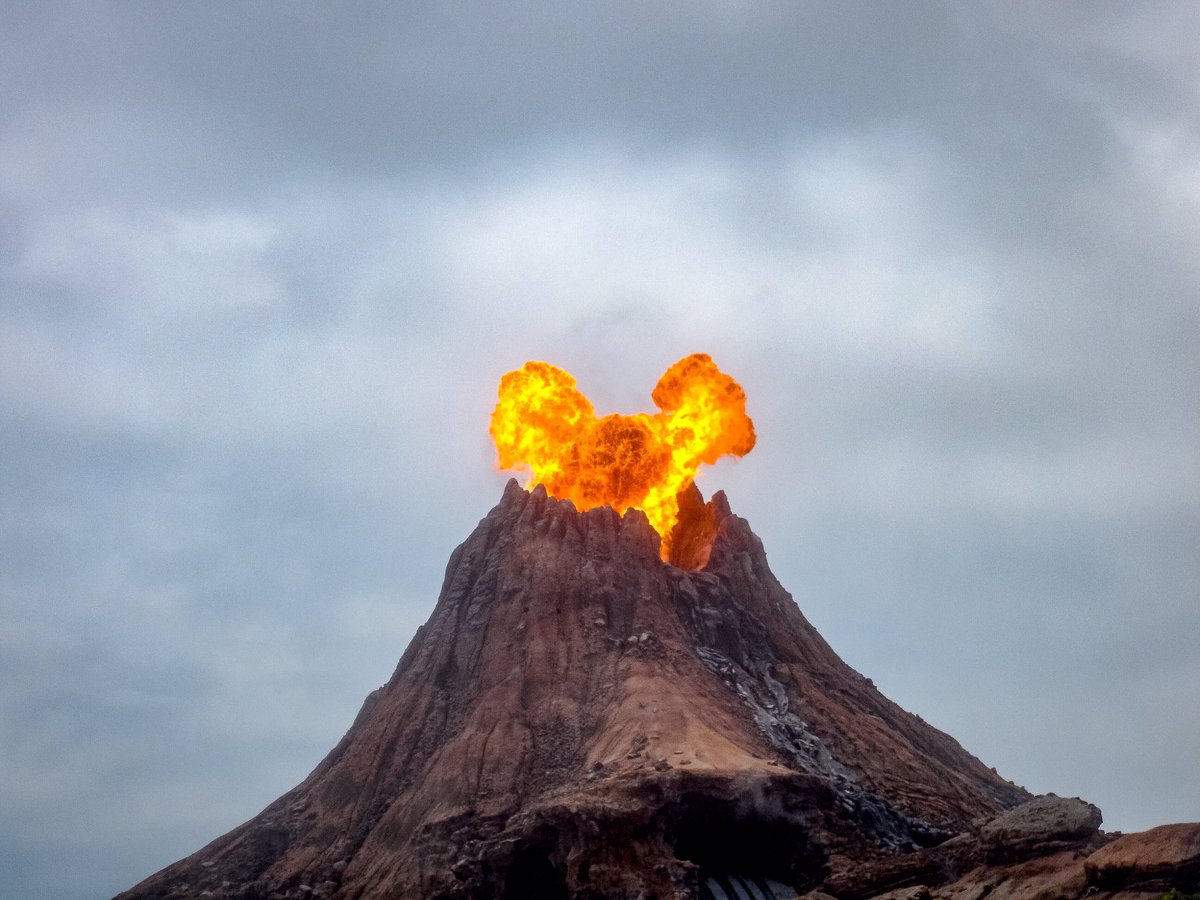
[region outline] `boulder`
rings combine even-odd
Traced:
[[[1047,794],[1024,803],[990,821],[980,829],[979,839],[988,863],[1002,863],[1042,856],[1068,849],[1091,849],[1099,835],[1102,814],[1098,807],[1078,798],[1065,798]]]

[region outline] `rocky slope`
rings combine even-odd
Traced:
[[[1088,897],[1098,900],[1161,900],[1171,891],[1178,900],[1192,900],[1200,885],[1200,823],[1166,825],[1133,835],[1106,834],[1100,831],[1101,810],[1079,799],[1047,795],[1035,799],[933,847],[852,864],[837,865],[819,891],[812,892],[808,900],[836,897],[842,900],[983,900],[1063,900]]]
[[[621,517],[608,508],[583,512],[513,481],[499,503],[451,557],[437,608],[415,636],[389,682],[369,696],[349,732],[307,779],[245,824],[145,881],[121,897],[358,898],[662,898],[789,895],[818,888],[849,899],[899,890],[940,890],[976,872],[1100,846],[1098,813],[1057,836],[1022,842],[977,827],[1031,798],[962,749],[953,739],[893,704],[836,656],[770,572],[761,542],[718,494],[706,505],[695,491],[686,497],[669,564],[659,560],[659,537],[637,511]],[[1103,872],[1125,871],[1119,855]]]

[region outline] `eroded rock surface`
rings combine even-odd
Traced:
[[[718,493],[708,505],[691,495],[683,518],[695,531],[675,535],[676,566],[660,561],[658,536],[640,513],[576,509],[510,481],[501,501],[451,557],[437,608],[413,638],[389,683],[370,695],[348,733],[305,781],[250,821],[143,882],[122,897],[359,898],[697,898],[737,885],[775,885],[799,892],[819,888],[846,900],[905,889],[943,890],[989,863],[987,847],[1005,847],[1004,860],[1086,845],[1087,804],[1001,821],[994,840],[973,827],[1031,799],[966,752],[955,740],[890,702],[834,653],[771,574],[761,542]]]
[[[1089,883],[1101,890],[1132,891],[1200,890],[1200,823],[1162,825],[1144,832],[1122,836],[1087,858],[1085,868]]]
[[[1103,900],[1160,900],[1167,891],[1176,890],[1187,896],[1200,890],[1200,824],[1167,825],[1137,834],[1114,836],[1100,832],[1101,815],[1096,807],[1078,799],[1045,794],[935,847],[863,861],[834,860],[822,890],[841,900],[1025,900],[1072,900],[1085,897]]]

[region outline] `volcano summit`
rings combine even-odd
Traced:
[[[705,505],[694,486],[682,498],[673,563],[661,560],[659,536],[638,510],[620,515],[605,506],[581,513],[537,487],[531,494],[510,481],[500,502],[451,557],[437,608],[416,634],[389,682],[369,696],[349,732],[307,779],[245,824],[123,894],[129,898],[192,897],[614,898],[714,896],[729,879],[803,892],[875,861],[937,845],[1029,799],[945,735],[892,703],[835,655],[772,575],[761,543],[720,493]]]

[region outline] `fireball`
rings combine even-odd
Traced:
[[[597,417],[592,405],[569,373],[545,362],[531,361],[502,377],[490,427],[501,469],[528,469],[527,488],[542,483],[551,496],[571,500],[580,511],[607,504],[623,514],[633,508],[642,510],[662,538],[662,557],[668,558],[670,538],[678,517],[678,494],[691,484],[701,464],[714,464],[722,455],[745,456],[755,445],[754,425],[745,412],[745,391],[705,354],[691,354],[672,365],[659,380],[651,395],[659,412]]]

